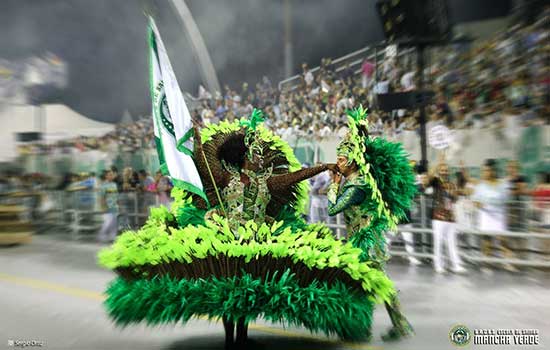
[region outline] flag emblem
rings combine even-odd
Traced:
[[[158,104],[157,108],[161,121],[162,125],[168,133],[175,137],[174,126],[171,116],[166,95],[163,86],[163,82],[159,82],[157,89],[159,92]]]

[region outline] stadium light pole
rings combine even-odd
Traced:
[[[425,104],[420,102],[419,111],[420,132],[421,152],[421,165],[423,165],[427,172],[428,166],[427,150],[426,119]],[[417,47],[417,64],[419,72],[418,92],[423,93],[424,85],[424,70],[425,66],[424,57],[424,48],[425,48],[423,44],[419,44]]]
[[[198,62],[202,79],[209,91],[213,94],[217,91],[221,92],[220,84],[213,64],[203,39],[190,11],[184,0],[171,0],[170,2],[174,8],[175,8],[183,23],[185,33],[193,46],[193,52]]]
[[[292,19],[291,4],[291,0],[284,0],[283,8],[284,26],[284,74],[284,78],[288,78],[292,76],[293,58],[292,35]]]

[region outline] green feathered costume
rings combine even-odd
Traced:
[[[367,135],[367,111],[360,107],[348,113],[349,132],[337,148],[337,154],[345,165],[339,165],[340,171],[347,176],[343,183],[334,183],[330,186],[328,194],[328,213],[332,216],[343,213],[349,239],[353,246],[362,249],[361,259],[368,262],[382,271],[387,257],[384,233],[388,230],[394,230],[398,222],[404,218],[415,193],[414,176],[401,144],[393,143],[381,138],[372,138]],[[392,340],[414,334],[412,327],[401,312],[397,295],[393,294],[391,302],[384,302],[394,327],[382,339]]]
[[[293,326],[302,326],[312,331],[336,336],[346,340],[357,341],[369,339],[374,303],[391,302],[396,292],[390,279],[373,262],[364,262],[362,246],[334,239],[330,229],[320,224],[307,225],[301,218],[308,191],[306,179],[328,169],[326,165],[302,170],[288,144],[261,125],[261,114],[255,110],[250,119],[209,125],[195,134],[194,158],[209,203],[176,187],[173,191],[174,202],[170,209],[163,207],[153,208],[146,224],[137,231],[127,231],[120,235],[113,245],[99,252],[99,264],[116,272],[118,276],[107,288],[105,306],[110,317],[121,326],[145,321],[149,325],[186,322],[195,317],[222,320],[225,328],[227,346],[233,345],[235,324],[238,344],[246,341],[248,324],[260,318]]]

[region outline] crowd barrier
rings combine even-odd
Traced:
[[[498,231],[480,231],[476,229],[476,217],[477,211],[473,205],[461,215],[470,217],[470,222],[456,222],[460,257],[465,261],[479,265],[508,265],[544,268],[550,267],[550,203],[539,203],[532,201],[508,201],[506,205],[508,211],[506,219],[510,224],[514,222],[514,230]],[[429,196],[422,195],[416,198],[412,213],[411,223],[404,225],[399,225],[396,233],[388,233],[387,238],[391,243],[389,249],[389,256],[424,258],[433,259],[433,253],[431,220],[430,216],[431,208]],[[414,238],[412,244],[414,252],[408,252],[404,249],[405,243],[402,232],[412,233]],[[340,232],[345,232],[345,226],[340,222],[334,223],[328,222],[327,226],[331,227],[341,237]],[[484,252],[483,241],[484,236],[489,239],[489,253]]]
[[[476,211],[473,205],[466,206],[462,218],[466,217],[469,222],[459,221],[457,225],[460,256],[466,261],[478,264],[508,265],[550,268],[550,202],[545,205],[531,201],[511,201],[507,203],[508,212],[507,221],[514,224],[514,230],[487,232],[481,232],[476,229]],[[75,240],[86,239],[95,239],[102,223],[102,211],[99,205],[99,194],[94,191],[40,191],[14,196],[2,196],[2,204],[17,204],[27,208],[24,219],[34,224],[38,233],[52,231],[66,233],[68,238]],[[399,225],[397,232],[388,234],[390,256],[408,257],[412,256],[422,259],[433,259],[431,219],[431,201],[429,196],[421,195],[416,198],[411,213],[411,222],[406,225]],[[160,205],[160,198],[156,193],[129,192],[119,194],[119,231],[138,228],[144,223],[149,213],[149,208]],[[339,239],[347,239],[347,234],[342,215],[324,220]],[[413,253],[404,251],[403,232],[410,232],[413,236]],[[484,252],[482,237],[489,237],[491,253]]]
[[[57,230],[55,231],[68,233],[71,239],[76,240],[86,237],[94,236],[101,228],[103,211],[100,205],[99,192],[90,190],[77,190],[75,191],[40,191],[28,192],[23,196],[20,192],[15,195],[6,195],[1,197],[2,204],[13,205],[21,205],[27,208],[23,219],[34,224],[37,232]],[[156,193],[127,192],[118,194],[119,215],[118,219],[120,231],[139,227],[143,224],[148,216],[149,208],[160,205],[160,200]]]

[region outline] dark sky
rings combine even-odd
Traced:
[[[146,29],[147,22],[143,12],[146,7],[155,17],[182,89],[196,93],[200,78],[197,65],[179,19],[167,0],[0,0],[0,58],[17,59],[52,51],[69,63],[70,82],[60,101],[89,117],[104,121],[118,121],[126,108],[135,116],[149,113],[150,99],[148,92]],[[221,82],[236,86],[244,81],[254,84],[265,74],[275,83],[281,79],[283,71],[283,41],[282,0],[186,0],[203,36]],[[312,66],[317,65],[322,57],[338,57],[383,39],[373,0],[291,0],[293,8],[292,20],[295,67],[296,73],[301,62],[307,61]],[[476,20],[508,13],[510,1],[482,0],[450,0],[450,11],[455,21]]]

